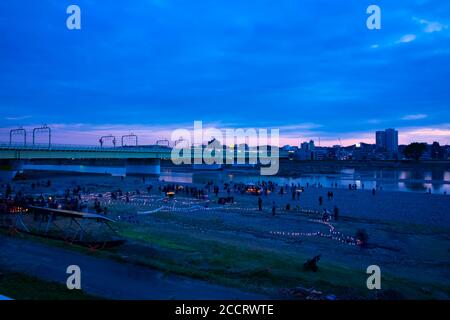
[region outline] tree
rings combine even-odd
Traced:
[[[411,158],[416,160],[417,161],[419,160],[425,151],[427,147],[425,143],[420,143],[414,142],[405,147],[404,151],[404,155],[408,158]]]

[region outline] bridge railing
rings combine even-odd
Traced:
[[[123,152],[144,152],[148,151],[157,152],[166,152],[171,150],[171,148],[157,145],[133,146],[102,146],[81,145],[69,144],[53,144],[49,145],[44,143],[42,144],[26,145],[18,143],[18,144],[0,143],[0,149],[15,150],[43,150],[66,151],[94,151]]]

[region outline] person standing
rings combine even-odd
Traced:
[[[273,202],[272,207],[272,216],[275,216],[276,214],[276,207],[275,202]]]
[[[262,211],[262,201],[261,197],[258,197],[258,210],[261,211]]]
[[[334,206],[334,211],[333,209],[334,216],[334,220],[337,221],[339,217],[339,208],[336,206]]]

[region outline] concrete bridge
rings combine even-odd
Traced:
[[[63,145],[39,146],[41,145],[12,145],[0,144],[0,159],[17,160],[48,159],[170,159],[171,151],[170,147],[155,145],[148,146],[118,147],[103,147],[85,146]]]
[[[106,166],[112,166],[121,170],[120,175],[140,174],[141,175],[160,175],[160,164],[161,160],[170,160],[172,148],[168,146],[155,145],[141,146],[117,146],[113,147],[97,146],[60,145],[54,144],[37,145],[37,144],[30,145],[22,144],[18,145],[12,144],[0,144],[0,180],[11,180],[17,173],[25,169],[52,170],[83,172],[94,172],[92,171],[86,171],[86,167],[94,167],[98,168]],[[206,170],[211,170],[220,169],[223,165],[217,164],[209,165],[203,164],[201,165],[193,165],[193,169]],[[280,150],[278,158],[288,158],[289,154]],[[250,153],[257,153],[257,151],[246,150],[244,158],[249,158]],[[101,172],[112,174],[114,173],[105,171]]]
[[[16,173],[23,170],[24,165],[33,161],[47,161],[51,164],[58,160],[68,160],[78,163],[85,161],[96,162],[94,161],[102,162],[102,160],[113,161],[126,168],[126,174],[137,174],[160,175],[160,159],[170,159],[171,151],[170,147],[155,145],[146,146],[120,147],[103,147],[64,145],[23,145],[0,144],[0,178],[6,179],[10,179],[14,177]]]

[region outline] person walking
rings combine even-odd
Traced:
[[[262,201],[261,197],[258,197],[258,210],[261,211],[262,211]]]

